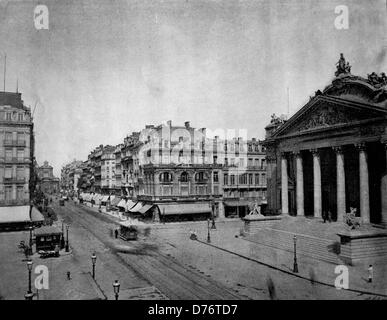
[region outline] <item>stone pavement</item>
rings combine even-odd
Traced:
[[[295,278],[292,274],[293,264],[293,252],[283,250],[263,245],[259,243],[248,241],[240,235],[244,225],[240,219],[217,222],[217,230],[211,230],[211,245],[206,244],[207,234],[207,221],[152,225],[151,235],[153,240],[163,244],[163,251],[185,262],[193,268],[201,267],[206,272],[211,272],[215,276],[219,276],[219,280],[230,278],[229,269],[216,261],[221,255],[225,260],[221,263],[226,264],[231,260],[230,255],[234,255],[241,264],[241,259],[257,264],[254,260],[269,266],[266,270],[270,271],[272,267],[280,269],[285,278]],[[387,295],[387,269],[384,263],[374,264],[374,283],[367,283],[367,266],[347,266],[349,271],[349,289],[360,290],[354,294],[360,298],[366,294],[361,291]],[[305,285],[313,284],[318,281],[328,285],[329,290],[341,291],[334,288],[335,279],[339,275],[334,273],[337,265],[302,255],[297,255],[299,272],[296,276],[300,276],[305,279]],[[193,230],[197,233],[198,237],[202,242],[195,242],[189,239],[189,235]],[[112,221],[119,222],[118,218],[109,216]],[[207,261],[212,254],[212,261]],[[302,232],[302,229],[297,229],[296,232]],[[218,252],[223,249],[223,254]],[[345,298],[345,294],[339,294]]]
[[[32,290],[36,295],[33,299],[50,300],[57,299],[64,300],[68,299],[85,300],[103,299],[105,298],[92,279],[87,273],[81,271],[73,260],[72,254],[63,255],[58,258],[52,258],[42,259],[35,253],[31,258],[33,262],[32,277]],[[28,273],[27,264],[24,253],[16,247],[20,241],[24,240],[28,242],[29,236],[29,232],[18,232],[0,233],[0,241],[1,245],[0,250],[0,295],[3,299],[18,300],[22,300],[28,289]],[[37,290],[34,285],[35,279],[40,274],[35,274],[35,268],[42,265],[47,267],[49,272],[48,289]],[[66,272],[71,271],[71,280],[67,280]]]

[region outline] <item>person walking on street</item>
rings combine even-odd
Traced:
[[[371,265],[369,265],[368,272],[368,282],[371,283],[372,283],[373,279],[373,266]]]
[[[115,229],[114,232],[116,240],[118,237],[118,232],[119,234],[118,229]]]

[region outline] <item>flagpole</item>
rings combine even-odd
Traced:
[[[3,91],[5,92],[6,75],[6,55],[5,53],[4,62],[4,80]]]

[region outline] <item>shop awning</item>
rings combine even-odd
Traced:
[[[6,207],[0,207],[0,223],[16,223],[29,222],[31,221],[30,216],[30,206],[10,206]]]
[[[153,207],[153,205],[147,204],[146,204],[141,208],[140,208],[138,212],[142,213],[140,214],[145,214],[147,211]]]
[[[132,209],[136,204],[136,203],[129,199],[130,200],[127,200],[126,204],[126,208],[128,211]]]
[[[126,208],[126,200],[125,199],[121,199],[121,200],[117,205],[117,207]]]
[[[128,211],[135,213],[135,212],[139,212],[139,211],[143,206],[141,202],[137,202],[135,206],[131,209]]]
[[[93,194],[95,195],[91,198],[94,200],[95,200],[95,201],[100,199],[101,195],[99,194]]]
[[[31,214],[31,221],[34,222],[42,222],[46,219],[44,217],[38,209],[34,207],[32,207]]]
[[[102,202],[107,202],[109,198],[109,196],[102,196],[101,201]]]
[[[121,199],[120,197],[116,197],[112,200],[111,201],[111,206],[116,206],[120,203]]]
[[[252,202],[251,201],[243,200],[240,200],[236,201],[226,201],[225,200],[224,205],[231,207],[246,206],[248,206],[252,204]]]
[[[211,208],[209,204],[207,203],[185,203],[183,204],[160,204],[158,205],[160,212],[161,215],[165,214],[166,215],[192,214],[210,213],[211,212]]]

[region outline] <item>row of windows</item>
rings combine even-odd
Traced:
[[[12,186],[5,186],[5,200],[21,200],[25,199],[25,191],[23,186],[18,186],[16,189],[16,199],[15,199]]]
[[[5,151],[5,159],[8,161],[12,160],[14,153],[12,148],[6,148]],[[16,152],[16,156],[18,160],[23,160],[25,155],[25,150],[23,149],[17,149]]]
[[[1,120],[12,121],[23,121],[26,119],[24,113],[12,112],[5,112],[5,115],[4,112],[1,112],[0,114],[0,118]]]
[[[237,178],[239,184],[251,184],[262,185],[266,184],[266,173],[258,174],[260,173],[252,174],[245,173],[240,175],[228,174],[224,174],[224,184],[228,185],[230,181],[231,186],[232,185],[236,184]],[[172,173],[168,172],[164,172],[159,175],[159,181],[163,183],[170,183],[174,181]],[[202,171],[195,173],[194,178],[194,182],[206,182],[208,178],[206,173]],[[182,172],[177,180],[184,183],[189,181],[189,174],[186,172]],[[219,174],[216,170],[213,173],[213,182],[218,184],[219,180]],[[145,175],[145,180],[153,181],[153,175]]]
[[[245,173],[246,174],[237,175],[232,174],[230,175],[228,174],[224,174],[224,185],[229,185],[227,184],[233,185],[237,184],[246,185],[254,185],[252,184],[259,185],[265,185],[266,183],[266,174],[260,174],[256,173],[255,175],[251,173],[249,174]]]

